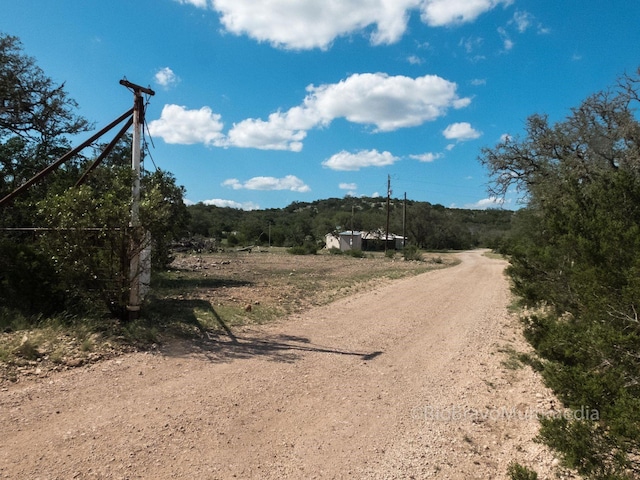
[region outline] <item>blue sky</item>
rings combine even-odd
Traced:
[[[485,208],[500,204],[487,196],[487,174],[477,160],[481,148],[495,145],[503,135],[521,136],[528,115],[545,112],[552,121],[560,121],[587,96],[613,85],[621,74],[635,72],[640,64],[640,0],[264,0],[0,0],[0,32],[20,37],[25,52],[79,103],[80,113],[100,128],[131,107],[131,93],[118,83],[123,78],[155,90],[146,114],[153,145],[145,167],[169,170],[186,189],[186,200],[247,209],[282,208],[295,201],[306,202],[330,197],[386,195],[388,175],[394,196],[463,208]],[[518,208],[517,197],[506,197],[504,208]]]

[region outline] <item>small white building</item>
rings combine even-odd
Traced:
[[[331,249],[333,248],[338,249],[340,248],[340,244],[339,235],[334,233],[329,233],[325,235],[325,248],[327,249]]]

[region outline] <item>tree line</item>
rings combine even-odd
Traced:
[[[552,124],[546,115],[535,114],[527,120],[525,136],[507,138],[495,147],[483,150],[480,159],[492,174],[494,194],[502,195],[515,187],[526,200],[526,207],[515,213],[512,232],[500,249],[510,257],[509,273],[514,291],[529,310],[524,318],[525,334],[538,355],[529,359],[569,412],[591,411],[589,416],[558,415],[541,418],[540,438],[561,453],[564,463],[589,479],[640,479],[640,325],[638,313],[640,306],[640,125],[637,114],[640,97],[640,75],[623,76],[615,86],[591,96],[571,111],[565,120]]]
[[[326,234],[350,230],[361,231],[386,231],[387,203],[385,198],[349,197],[332,198],[308,202],[295,202],[282,209],[272,209],[247,211],[198,203],[189,207],[188,233],[192,236],[214,239],[217,245],[267,245],[288,247],[312,244],[323,248]],[[389,203],[389,233],[406,236],[409,244],[424,249],[467,249],[479,247],[490,247],[498,245],[510,229],[513,212],[499,209],[485,210],[454,209],[419,201],[392,199]]]

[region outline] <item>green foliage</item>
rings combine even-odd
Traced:
[[[422,252],[414,245],[410,245],[405,247],[402,252],[404,260],[409,261],[422,261],[423,259]]]
[[[317,245],[311,241],[307,241],[302,245],[290,247],[287,251],[288,253],[296,255],[313,255],[317,254]]]
[[[542,419],[540,438],[563,454],[564,463],[589,479],[636,479],[640,473],[640,329],[637,312],[640,298],[640,126],[633,113],[638,101],[639,78],[626,77],[614,92],[605,92],[591,96],[562,123],[550,126],[544,116],[533,116],[528,120],[526,139],[507,139],[495,148],[484,150],[482,160],[494,176],[494,193],[501,194],[514,185],[528,198],[528,207],[516,213],[511,235],[501,243],[500,250],[511,257],[509,270],[514,290],[526,305],[540,312],[525,317],[525,335],[542,361],[536,363],[544,378],[569,411],[589,409],[598,414],[587,418],[555,417]]]
[[[509,464],[507,472],[511,480],[538,480],[538,474],[534,471],[530,469],[515,462]]]
[[[128,274],[129,214],[132,182],[130,138],[125,137],[92,173],[85,185],[73,187],[92,159],[79,156],[68,161],[11,202],[1,206],[0,227],[14,229],[0,231],[0,302],[22,319],[64,311],[85,312],[95,310],[97,301],[121,312]],[[70,150],[65,136],[82,132],[89,128],[88,122],[75,114],[77,104],[68,97],[62,86],[55,85],[36,65],[33,59],[24,55],[17,38],[0,34],[0,98],[5,105],[0,111],[0,199]],[[182,199],[184,191],[170,174],[159,170],[143,174],[140,213],[144,229],[151,233],[154,266],[161,269],[171,261],[169,246],[174,239],[183,236],[188,214]],[[3,328],[13,328],[14,321],[3,321]],[[14,230],[34,227],[38,229],[27,233]]]
[[[283,209],[255,210],[250,211],[199,204],[188,206],[190,217],[187,229],[190,233],[211,237],[221,240],[236,231],[248,245],[295,246],[310,240],[317,243],[324,242],[325,234],[347,230],[358,230],[375,231],[386,225],[386,200],[379,198],[356,198],[348,197],[343,199],[334,198],[307,203],[296,202]],[[442,206],[408,200],[407,205],[407,224],[406,233],[410,244],[414,244],[420,248],[437,249],[467,249],[477,247],[495,247],[510,229],[513,212],[502,210],[476,210],[448,209]],[[393,199],[390,203],[390,233],[402,234],[403,229],[403,200]]]

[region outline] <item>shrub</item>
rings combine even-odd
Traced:
[[[414,245],[410,245],[406,247],[402,250],[404,260],[409,261],[422,261],[423,259],[422,254],[418,247]]]
[[[538,476],[536,472],[528,468],[523,466],[516,462],[513,462],[509,464],[507,472],[511,480],[537,480]]]

